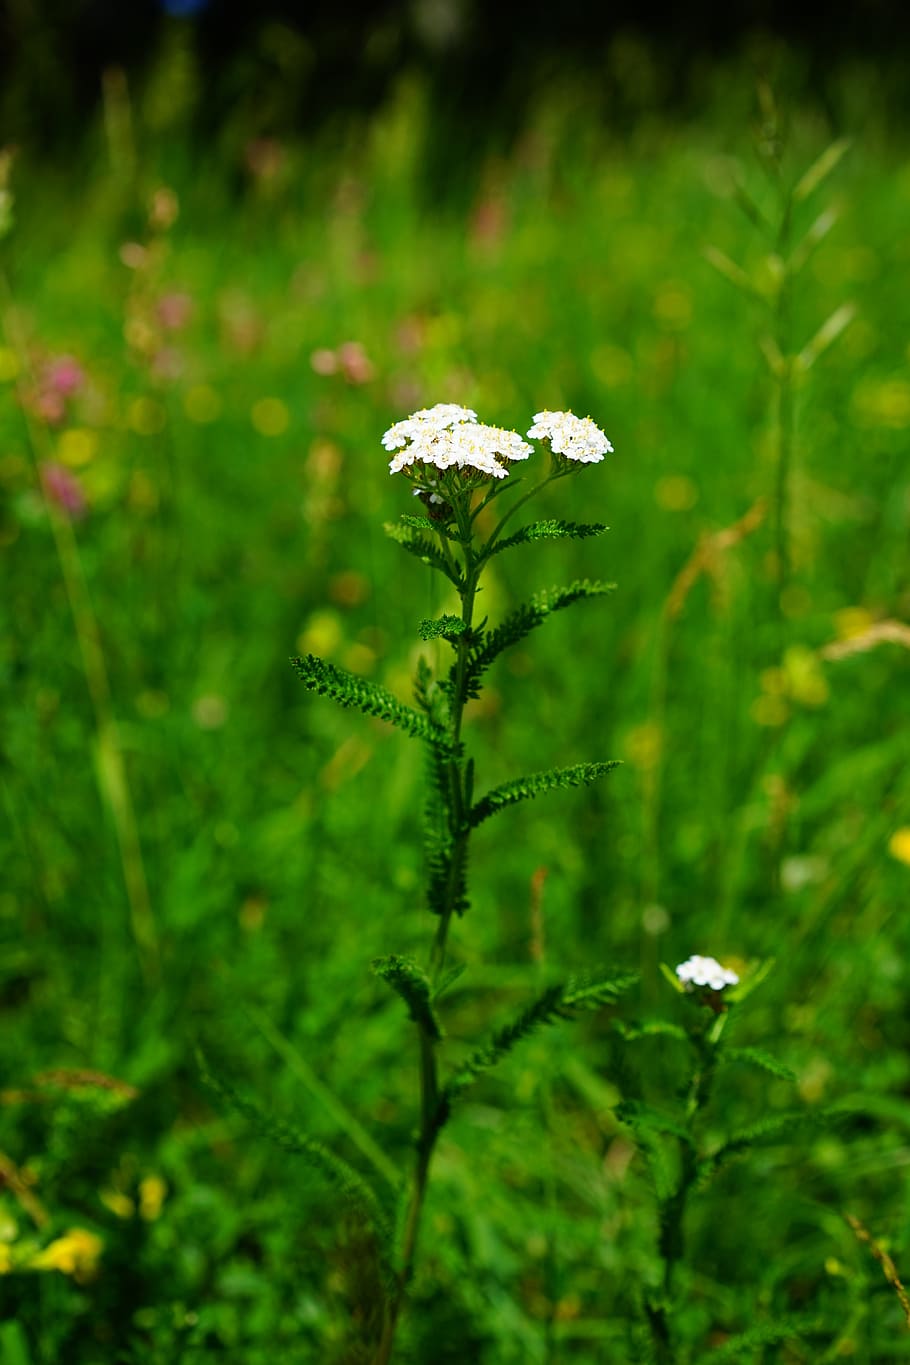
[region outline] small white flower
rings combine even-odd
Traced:
[[[393,450],[405,445],[409,442],[434,435],[459,423],[476,422],[477,416],[473,410],[454,404],[438,404],[433,407],[419,410],[406,419],[396,423],[385,432],[382,438],[382,446],[388,450]]]
[[[567,459],[583,463],[600,462],[606,453],[614,451],[612,445],[602,430],[589,418],[580,418],[569,412],[553,412],[545,410],[534,415],[534,423],[527,435],[533,439],[548,439],[554,453],[562,455]]]
[[[675,968],[677,977],[690,990],[694,987],[708,987],[712,990],[721,992],[726,986],[739,984],[739,976],[733,970],[723,967],[715,958],[694,955]]]

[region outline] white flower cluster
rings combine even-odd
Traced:
[[[419,410],[408,418],[396,423],[385,432],[382,438],[382,444],[385,449],[391,451],[405,445],[409,442],[426,440],[459,423],[468,422],[477,423],[477,414],[473,410],[454,404],[438,404],[433,407]]]
[[[613,451],[612,444],[601,429],[589,418],[580,418],[569,412],[553,412],[545,410],[534,415],[534,424],[527,433],[530,438],[549,440],[553,453],[562,455],[567,459],[583,463],[592,463],[601,461],[606,453]]]
[[[390,473],[397,473],[410,466],[421,464],[443,471],[453,468],[476,472],[490,477],[503,478],[508,474],[508,466],[500,461],[512,462],[528,458],[533,449],[517,432],[478,423],[473,410],[450,404],[439,404],[432,408],[420,410],[408,418],[393,425],[382,437],[382,444],[388,450],[400,449],[390,462]]]
[[[722,991],[726,986],[739,984],[739,976],[732,970],[724,967],[714,958],[697,955],[693,955],[675,968],[677,977],[690,990],[694,987],[707,987],[715,991]]]

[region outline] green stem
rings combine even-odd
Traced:
[[[789,246],[792,210],[792,195],[785,189],[776,248],[783,272],[775,308],[775,342],[783,361],[778,378],[775,411],[775,487],[774,491],[776,575],[778,592],[782,593],[790,580],[789,516],[794,424],[791,342],[791,283],[787,261]]]
[[[677,1189],[661,1204],[659,1248],[664,1267],[661,1301],[648,1308],[648,1315],[657,1361],[662,1365],[671,1365],[674,1359],[671,1328],[674,1274],[685,1253],[684,1221],[689,1197],[698,1177],[698,1150],[696,1140],[696,1128],[699,1116],[709,1102],[718,1059],[718,1047],[727,1017],[726,1011],[720,1013],[706,1026],[690,1033],[696,1056],[686,1101],[686,1140],[680,1139],[681,1170]]]
[[[571,470],[559,468],[554,470],[543,480],[534,486],[531,490],[516,501],[503,516],[491,534],[481,553],[480,559],[482,564],[489,557],[498,538],[507,523],[517,510],[526,503],[551,482],[566,476]]]
[[[450,862],[445,901],[430,953],[430,979],[435,986],[444,966],[448,932],[456,904],[460,870],[470,832],[464,817],[469,800],[467,759],[458,753],[466,696],[466,679],[474,606],[481,564],[473,549],[470,517],[456,505],[456,515],[464,564],[460,585],[464,631],[458,638],[449,720],[449,737],[456,754],[449,762],[449,819],[454,841]],[[419,1030],[419,1067],[421,1120],[411,1197],[402,1240],[400,1269],[374,1365],[386,1365],[391,1360],[397,1326],[414,1269],[419,1233],[435,1146],[439,1135],[439,1089],[436,1041],[423,1026]]]

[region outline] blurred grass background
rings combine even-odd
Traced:
[[[692,1222],[695,1265],[684,1332],[696,1354],[763,1314],[808,1311],[835,1325],[824,1339],[744,1359],[895,1361],[909,1354],[898,1301],[842,1214],[859,1215],[908,1273],[907,901],[910,857],[906,647],[892,642],[829,658],[824,648],[909,616],[910,386],[907,136],[866,66],[842,64],[817,99],[798,57],[776,52],[791,180],[840,135],[854,146],[796,230],[834,201],[840,220],[799,277],[792,325],[803,339],[848,300],[857,318],[798,389],[792,521],[793,579],[778,592],[767,498],[772,490],[772,385],[758,345],[767,308],[736,291],[703,257],[713,244],[763,278],[766,247],[730,195],[730,157],[762,204],[773,196],[753,153],[754,61],[736,57],[704,68],[697,98],[676,116],[656,98],[665,69],[643,41],[615,41],[612,112],[597,81],[567,69],[542,88],[517,129],[459,138],[418,73],[403,74],[375,109],[301,132],[262,133],[249,106],[207,140],[191,122],[203,94],[186,30],[177,25],[140,86],[109,72],[101,111],[64,159],[22,149],[11,165],[15,228],[0,246],[5,284],[0,400],[3,876],[0,901],[2,1240],[12,1247],[83,1227],[104,1247],[82,1273],[0,1275],[3,1362],[367,1360],[375,1293],[364,1249],[313,1178],[209,1106],[191,1052],[200,1036],[238,1082],[358,1162],[373,1141],[404,1171],[415,1113],[410,1036],[367,964],[384,951],[424,953],[432,927],[421,908],[420,755],[396,734],[302,693],[286,658],[310,649],[409,696],[418,621],[450,604],[381,531],[411,500],[389,475],[378,438],[390,422],[427,403],[461,401],[491,422],[524,429],[537,409],[571,407],[603,424],[617,453],[540,505],[539,515],[608,521],[608,537],[495,560],[482,609],[494,619],[531,589],[586,576],[617,579],[616,597],[556,619],[499,667],[470,721],[480,786],[552,764],[618,756],[625,765],[596,791],[562,795],[510,814],[476,837],[474,907],[455,933],[455,955],[469,966],[451,1000],[453,1050],[536,985],[542,932],[546,970],[641,964],[643,1010],[670,1010],[656,967],[704,951],[737,965],[773,955],[778,965],[742,1025],[742,1041],[773,1046],[796,1073],[799,1104],[840,1104],[853,1116],[833,1133],[774,1150],[721,1178]],[[648,1187],[611,1109],[620,1095],[672,1090],[677,1057],[645,1041],[627,1056],[605,1022],[536,1042],[481,1091],[441,1147],[405,1356],[416,1361],[626,1361],[629,1287],[653,1274]],[[717,1131],[794,1102],[792,1085],[731,1073]],[[700,546],[702,569],[684,594],[677,578]],[[747,535],[712,541],[757,506]]]

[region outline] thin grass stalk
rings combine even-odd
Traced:
[[[149,894],[140,839],[98,621],[91,602],[79,548],[71,522],[51,504],[41,476],[41,464],[45,454],[46,436],[23,406],[26,441],[32,460],[36,484],[41,494],[52,532],[94,718],[94,767],[102,803],[108,810],[114,827],[128,903],[130,927],[141,970],[147,982],[154,983],[159,977],[159,948],[157,928]],[[3,300],[3,330],[23,372],[28,375],[30,368],[27,348],[16,313],[12,288],[6,271],[0,270],[0,290]]]

